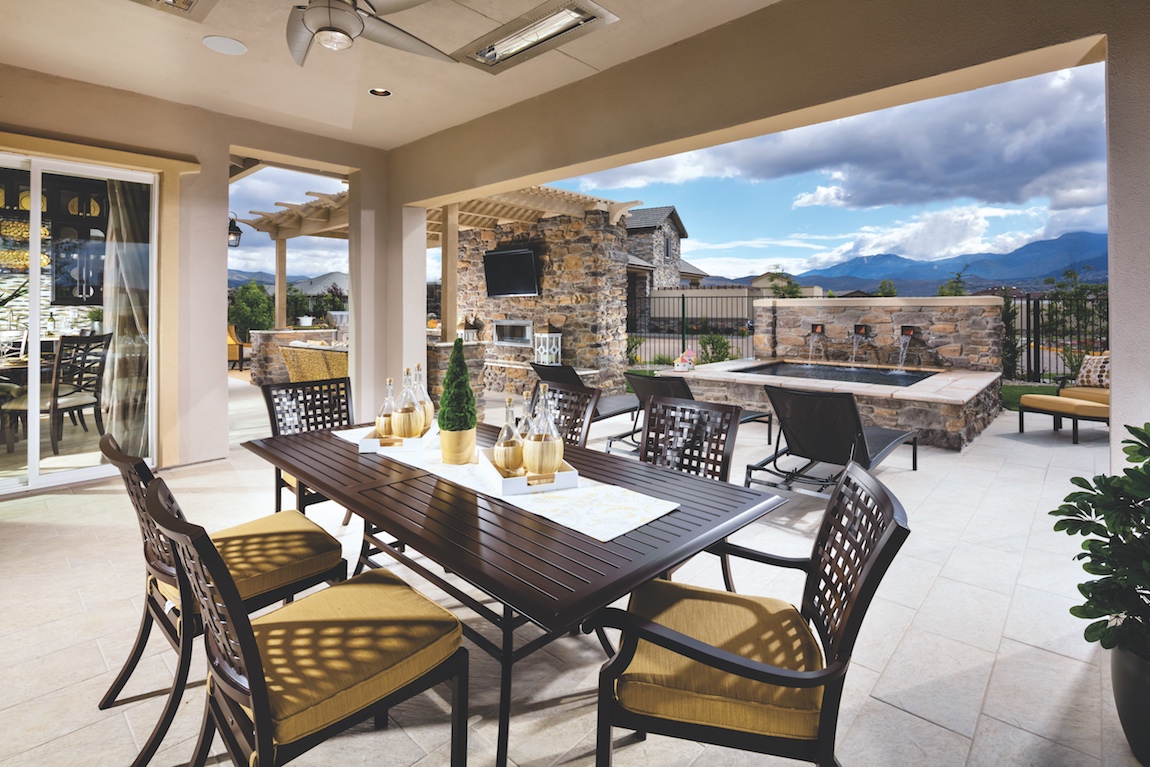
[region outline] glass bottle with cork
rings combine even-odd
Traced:
[[[391,426],[394,436],[402,438],[412,438],[421,436],[423,432],[424,420],[423,409],[418,401],[413,389],[411,368],[404,368],[403,387],[395,405],[391,420]]]
[[[422,409],[424,418],[423,429],[421,435],[427,433],[435,419],[435,408],[427,390],[421,363],[416,363],[415,368],[414,377],[413,381],[414,393]]]
[[[493,451],[493,461],[495,465],[506,472],[515,473],[523,467],[523,440],[516,426],[513,399],[509,396],[506,401],[505,421],[498,435]]]
[[[383,438],[392,436],[392,431],[391,420],[395,407],[395,402],[393,390],[394,379],[390,377],[386,379],[387,386],[385,399],[376,417],[376,428],[377,436]]]
[[[551,410],[548,394],[549,386],[540,382],[535,416],[531,418],[523,448],[523,459],[525,468],[529,474],[552,474],[558,471],[562,465],[564,444],[556,426]]]

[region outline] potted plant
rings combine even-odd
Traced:
[[[1150,422],[1141,427],[1126,426],[1133,438],[1122,441],[1130,466],[1122,475],[1098,475],[1092,482],[1078,476],[1071,480],[1078,487],[1052,515],[1060,518],[1053,529],[1086,538],[1077,557],[1087,573],[1097,577],[1078,586],[1086,602],[1071,608],[1072,615],[1092,621],[1083,632],[1087,641],[1096,641],[1111,651],[1111,672],[1116,707],[1129,744],[1139,762],[1150,766],[1150,730],[1147,714],[1150,709]]]
[[[102,324],[104,315],[104,311],[102,307],[95,307],[88,310],[87,315],[93,333],[98,334],[102,333]]]
[[[463,354],[463,341],[458,337],[454,343],[445,375],[443,389],[439,404],[438,422],[442,457],[446,464],[469,464],[474,456],[477,423],[476,402]]]

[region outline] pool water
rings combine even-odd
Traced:
[[[851,367],[783,362],[762,363],[732,372],[752,373],[771,376],[784,376],[798,378],[817,379],[897,386],[909,386],[932,376],[935,372],[923,371],[913,371],[860,367]]]

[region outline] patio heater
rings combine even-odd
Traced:
[[[534,358],[535,363],[546,365],[561,365],[561,330],[549,324],[542,330],[533,334]]]

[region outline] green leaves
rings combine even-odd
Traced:
[[[1076,555],[1085,572],[1097,578],[1078,585],[1085,602],[1070,609],[1072,616],[1094,621],[1083,632],[1087,641],[1096,641],[1108,649],[1119,645],[1150,660],[1150,465],[1150,422],[1143,427],[1126,427],[1132,438],[1124,441],[1124,451],[1133,465],[1119,475],[1097,475],[1092,481],[1077,476],[1070,481],[1079,489],[1066,496],[1063,504],[1049,513],[1057,519],[1053,530],[1083,537],[1082,552]]]
[[[439,402],[438,425],[443,431],[465,431],[476,427],[477,421],[476,401],[469,377],[466,363],[463,354],[463,344],[462,339],[457,338],[454,343],[445,375],[443,393]]]

